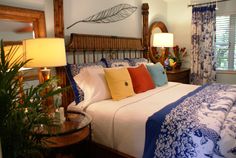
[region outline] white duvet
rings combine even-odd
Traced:
[[[92,137],[93,141],[106,146],[135,157],[142,157],[143,152],[144,148],[145,136],[145,128],[146,122],[149,116],[156,112],[160,110],[167,105],[177,100],[183,96],[196,89],[199,86],[177,83],[173,82],[169,82],[168,84],[143,93],[137,94],[131,97],[118,101],[109,100],[105,100],[91,104],[85,109],[88,114],[92,116],[93,119],[92,124]],[[81,110],[81,108],[73,103],[68,106],[68,110]]]

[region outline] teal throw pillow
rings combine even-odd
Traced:
[[[153,80],[156,86],[160,86],[164,85],[168,83],[168,81],[165,69],[163,68],[162,64],[158,63],[157,63],[153,65],[146,65],[149,72],[150,73]]]

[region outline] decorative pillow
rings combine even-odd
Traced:
[[[114,59],[110,60],[102,59],[107,65],[108,68],[115,67],[129,67],[130,66],[129,61],[130,60],[124,59]]]
[[[74,93],[75,100],[76,104],[77,104],[82,101],[84,100],[84,95],[82,89],[79,87],[77,85],[73,77],[80,73],[80,70],[85,67],[99,66],[106,67],[103,62],[98,62],[96,63],[77,64],[67,64],[66,69],[67,75],[73,91]]]
[[[134,95],[134,93],[132,83],[128,70],[125,68],[108,68],[104,69],[105,73],[105,77],[107,81],[109,89],[111,93],[112,99],[115,100],[120,100],[127,97]]]
[[[158,63],[157,63],[153,65],[146,65],[148,70],[149,71],[154,82],[156,86],[161,86],[168,83],[168,81],[165,69],[163,68],[162,64]]]
[[[148,60],[144,58],[129,58],[131,59],[127,58],[125,59],[129,60],[130,65],[133,66],[138,66],[142,64],[146,65],[148,62]]]
[[[133,68],[127,68],[131,77],[133,86],[135,93],[139,93],[144,92],[148,90],[156,88],[155,87],[155,85],[148,71],[144,65],[142,63],[140,66]]]
[[[84,93],[84,101],[83,106],[86,106],[92,103],[103,100],[111,98],[111,96],[108,87],[105,77],[104,71],[102,66],[93,66],[91,67],[86,67],[80,70],[80,73],[74,77],[75,82],[77,83],[78,87],[80,87]]]

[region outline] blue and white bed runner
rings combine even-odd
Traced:
[[[223,157],[232,158],[236,158],[236,86],[228,85],[212,84],[203,86],[183,97],[176,102],[169,105],[160,111],[152,115],[148,120],[146,124],[146,136],[144,153],[143,158],[190,158],[194,157],[203,158],[219,158]]]

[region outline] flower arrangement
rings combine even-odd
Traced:
[[[173,53],[174,55],[175,56],[171,55],[171,53],[167,53],[169,54],[168,58],[166,58],[164,62],[164,67],[165,65],[166,70],[172,70],[173,68],[176,69],[180,69],[181,65],[182,65],[183,59],[187,54],[186,48],[185,47],[181,48],[180,49],[178,45],[177,45],[173,47]]]
[[[176,66],[179,66],[179,69],[181,67],[183,59],[187,54],[186,48],[185,47],[181,48],[180,49],[178,45],[177,44],[174,48],[173,46],[173,50],[176,60]]]

